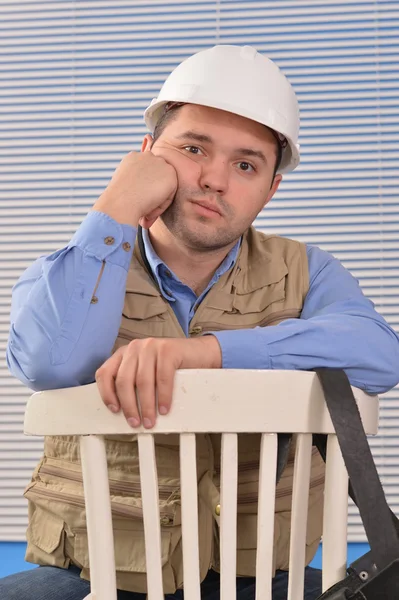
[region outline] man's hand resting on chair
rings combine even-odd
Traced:
[[[158,407],[159,414],[167,414],[171,405],[175,372],[179,369],[200,368],[222,368],[222,353],[217,339],[212,334],[196,339],[148,338],[140,340],[135,340],[117,350],[96,372],[96,381],[103,401],[112,412],[118,412],[121,408],[130,426],[137,427],[142,423],[146,428],[154,427]],[[140,412],[139,411],[137,398],[139,398]]]

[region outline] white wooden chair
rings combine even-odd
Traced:
[[[295,460],[288,600],[303,600],[305,540],[310,472],[312,433],[329,434],[326,473],[323,542],[323,591],[345,575],[347,552],[347,474],[317,376],[311,372],[246,370],[183,370],[176,373],[172,410],[168,416],[158,418],[153,430],[138,429],[138,443],[143,503],[148,593],[148,600],[159,600],[163,597],[157,477],[153,434],[158,433],[180,433],[180,452],[184,584],[185,597],[191,600],[200,600],[197,512],[196,433],[222,433],[220,537],[221,547],[221,600],[234,600],[236,594],[237,432],[261,433],[257,561],[256,566],[256,600],[271,600],[271,590],[277,441],[277,432],[299,433]],[[80,441],[86,506],[92,593],[85,600],[116,600],[115,563],[106,458],[103,436],[107,434],[132,434],[121,412],[115,416],[102,403],[96,384],[36,393],[29,400],[25,417],[25,435],[80,435]],[[354,388],[366,433],[376,434],[378,421],[378,399]]]

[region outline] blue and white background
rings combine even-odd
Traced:
[[[277,62],[290,79],[298,95],[301,109],[301,166],[286,178],[276,198],[257,219],[258,228],[316,244],[336,255],[360,281],[365,293],[374,300],[378,309],[395,328],[399,327],[398,293],[399,289],[399,1],[303,0],[240,1],[214,0],[68,0],[40,1],[0,0],[0,576],[28,567],[23,561],[27,511],[22,492],[41,452],[42,440],[22,436],[24,406],[29,392],[7,373],[4,354],[8,332],[11,288],[22,271],[40,254],[47,254],[65,245],[107,182],[124,153],[138,148],[146,131],[141,115],[169,72],[188,55],[218,43],[251,44]],[[380,434],[370,442],[392,508],[399,513],[399,391],[395,389],[381,398]],[[356,510],[350,505],[350,557],[364,552],[366,539]]]

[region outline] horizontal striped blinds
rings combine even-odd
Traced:
[[[146,131],[141,114],[171,69],[188,55],[218,43],[251,44],[277,62],[293,83],[300,101],[302,120],[301,139],[302,161],[299,169],[286,177],[277,197],[256,220],[260,229],[315,244],[335,254],[360,281],[363,289],[394,328],[399,328],[399,241],[398,171],[399,163],[399,10],[397,1],[303,0],[254,1],[176,0],[112,0],[0,1],[0,485],[0,540],[24,540],[27,519],[26,504],[21,495],[41,452],[42,441],[22,436],[23,411],[29,392],[8,374],[3,357],[8,334],[11,288],[22,271],[40,254],[49,253],[65,245],[106,183],[124,153],[138,148]],[[399,393],[396,388],[381,399],[381,434],[370,441],[391,506],[399,513]],[[358,514],[350,507],[350,540],[365,540]]]

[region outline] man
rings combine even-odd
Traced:
[[[113,413],[122,410],[132,429],[132,439],[109,438],[107,448],[115,532],[118,598],[135,600],[146,591],[135,429],[141,424],[147,429],[170,410],[174,373],[181,368],[309,369],[326,366],[345,369],[352,384],[374,394],[386,391],[398,382],[399,339],[362,293],[356,281],[332,256],[317,248],[257,232],[250,226],[278,189],[283,173],[294,169],[299,161],[298,139],[299,115],[294,91],[277,66],[250,47],[218,46],[194,55],[177,67],[144,115],[152,135],[145,135],[141,153],[130,152],[121,162],[108,185],[66,248],[35,262],[15,285],[7,359],[12,373],[34,390],[81,385],[96,380],[103,400]],[[75,438],[46,438],[44,456],[25,494],[29,500],[28,561],[47,566],[0,580],[0,598],[82,599],[88,592],[87,548],[78,452]],[[170,598],[181,598],[182,576],[179,515],[178,448],[170,437],[167,442],[158,439],[157,452],[160,489],[164,589]],[[203,599],[219,597],[218,537],[213,535],[212,499],[218,494],[215,472],[221,452],[218,437],[203,436],[198,442],[200,561]],[[245,485],[254,491],[252,503],[238,507],[237,597],[254,599],[255,581],[257,446],[253,436],[241,436],[239,448],[239,491]],[[289,528],[293,465],[289,460],[277,489],[274,558],[273,600],[281,600],[287,597]],[[316,451],[312,459],[306,559],[310,562],[320,541],[324,468]],[[305,568],[305,600],[316,598],[321,592],[320,571]]]

